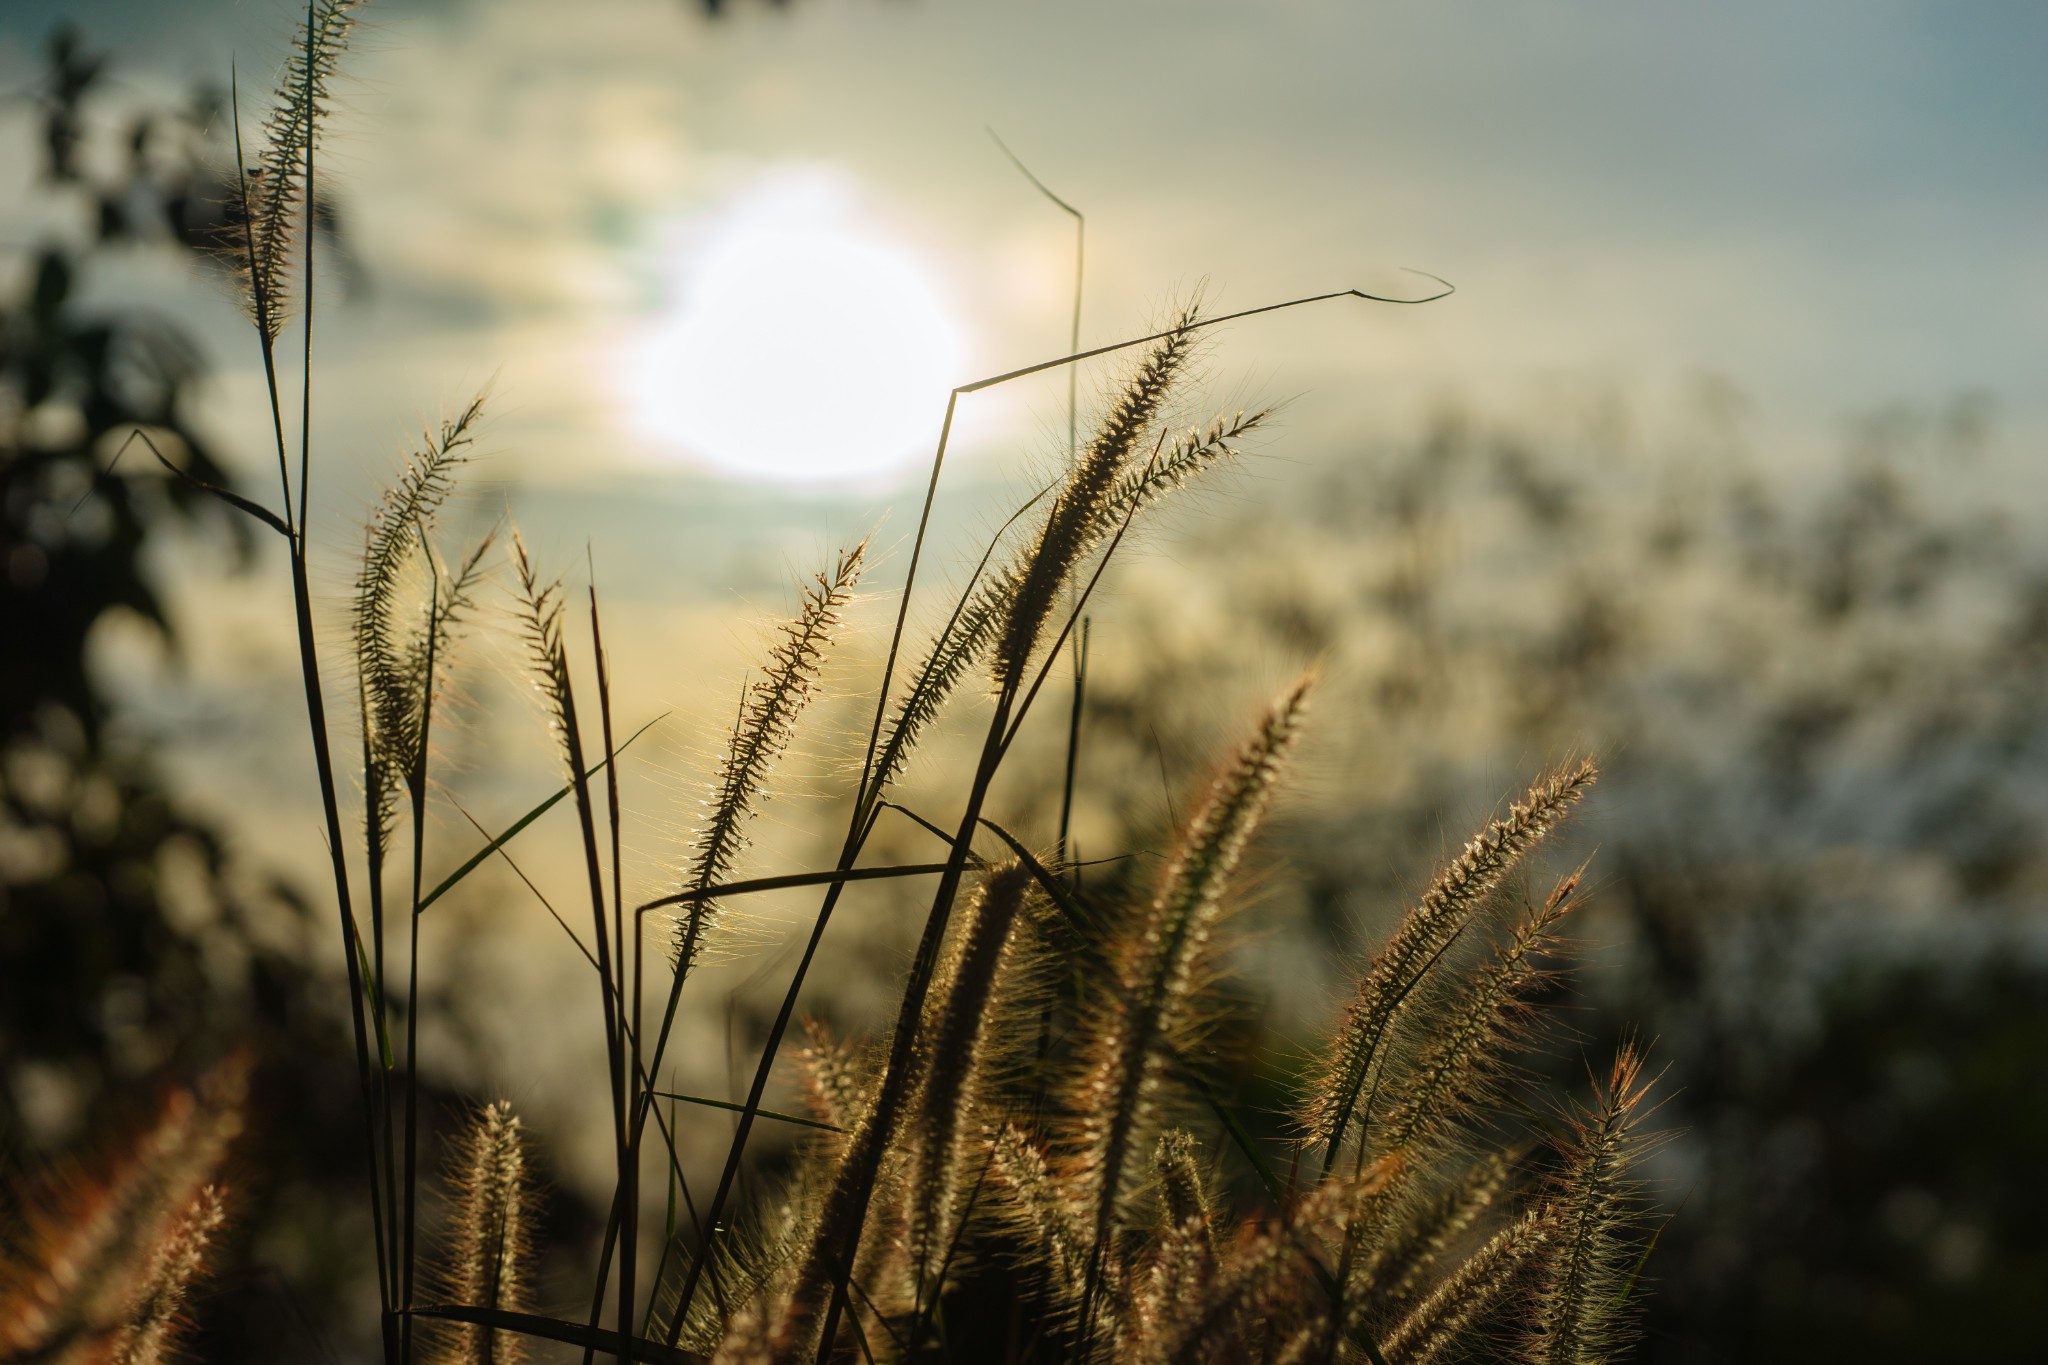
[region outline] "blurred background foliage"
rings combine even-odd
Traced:
[[[1658,1158],[1663,1211],[1644,1361],[2030,1359],[2042,1338],[2031,1293],[2048,1275],[2038,1135],[2048,1123],[2048,975],[2040,902],[2048,882],[2048,744],[2039,684],[2048,647],[2048,551],[1991,455],[1992,418],[1980,402],[1868,418],[1830,466],[1790,468],[1749,445],[1739,394],[1705,383],[1682,421],[1641,430],[1621,402],[1591,404],[1576,422],[1444,410],[1428,429],[1207,499],[1171,533],[1172,552],[1131,566],[1095,620],[1077,820],[1083,857],[1157,844],[1186,756],[1209,754],[1239,717],[1215,698],[1264,687],[1276,659],[1324,657],[1327,682],[1308,788],[1274,827],[1261,936],[1247,945],[1246,1093],[1277,1094],[1293,1037],[1320,1023],[1347,961],[1369,950],[1448,836],[1547,760],[1590,749],[1609,773],[1579,833],[1599,886],[1579,999],[1552,1062],[1565,1080],[1633,1029],[1667,1066],[1665,1120],[1680,1133]],[[0,1143],[15,1168],[74,1146],[163,1075],[250,1036],[265,1056],[237,1253],[203,1318],[206,1360],[273,1359],[281,1342],[346,1353],[363,1332],[348,1320],[366,1272],[352,1092],[333,993],[317,970],[330,928],[285,885],[224,857],[221,835],[178,811],[90,666],[95,632],[122,616],[166,634],[149,548],[172,536],[242,545],[244,530],[197,489],[116,448],[138,426],[193,478],[226,479],[184,403],[206,362],[171,319],[81,303],[80,281],[110,256],[206,254],[221,220],[210,102],[139,118],[114,156],[84,156],[80,138],[103,67],[69,34],[56,38],[41,103],[47,195],[73,204],[77,232],[38,244],[0,286],[0,494],[4,496],[6,730],[0,764]],[[1036,828],[1050,829],[1058,798],[1058,751],[1036,753]],[[564,1196],[555,1215],[570,1246],[587,1216]]]
[[[106,61],[68,27],[50,39],[47,83],[35,93],[44,157],[39,189],[53,225],[0,282],[0,639],[7,641],[0,679],[0,964],[0,1161],[7,1188],[57,1155],[105,1151],[144,1114],[163,1078],[190,1074],[244,1039],[257,1045],[259,1121],[236,1175],[235,1240],[193,1348],[205,1360],[275,1359],[282,1343],[306,1351],[332,1330],[368,1268],[355,1095],[336,999],[309,968],[328,940],[294,887],[228,857],[222,832],[178,808],[151,759],[152,738],[116,711],[93,655],[108,630],[141,628],[175,660],[178,645],[156,581],[168,542],[217,542],[246,567],[254,547],[247,522],[198,486],[229,479],[189,411],[207,359],[173,316],[94,301],[95,273],[117,262],[170,271],[192,256],[211,264],[223,219],[218,96],[135,115],[114,143],[103,138]],[[140,430],[183,474],[172,477],[132,435]]]
[[[2048,869],[2048,721],[2039,686],[2048,652],[2048,560],[2030,507],[2003,497],[1984,405],[1968,398],[1932,415],[1893,411],[1858,423],[1832,467],[1786,470],[1746,446],[1735,396],[1710,383],[1674,430],[1642,435],[1623,404],[1593,403],[1577,420],[1490,421],[1448,410],[1421,439],[1285,476],[1249,517],[1215,499],[1098,619],[1083,773],[1097,848],[1147,846],[1159,828],[1116,813],[1161,809],[1158,754],[1205,754],[1215,691],[1293,655],[1324,656],[1330,687],[1318,711],[1321,779],[1268,841],[1275,870],[1265,935],[1246,949],[1273,1043],[1316,1024],[1344,963],[1371,948],[1436,851],[1541,760],[1590,749],[1607,769],[1600,794],[1575,833],[1594,875],[1580,998],[1562,1012],[1561,1082],[1631,1031],[1667,1066],[1663,1120],[1680,1132],[1659,1157],[1664,1226],[1644,1360],[2029,1358],[2041,1340],[2024,1288],[2048,1272],[2041,1189],[2027,1154],[2048,1108],[2041,1053],[2048,985],[2040,904]]]

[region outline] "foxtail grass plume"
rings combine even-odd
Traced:
[[[866,1108],[869,1078],[862,1067],[859,1049],[835,1038],[823,1022],[807,1015],[801,1023],[807,1042],[795,1052],[795,1060],[802,1083],[804,1101],[814,1118],[844,1132],[857,1125]]]
[[[205,1271],[208,1252],[227,1220],[225,1194],[219,1185],[204,1185],[159,1246],[133,1319],[123,1331],[111,1357],[112,1365],[157,1365],[182,1325],[182,1315],[193,1286]]]
[[[452,1213],[442,1280],[452,1302],[465,1306],[527,1312],[532,1279],[533,1194],[524,1134],[519,1120],[506,1102],[489,1103],[475,1115],[461,1139],[447,1177]],[[526,1358],[524,1337],[473,1323],[452,1324],[443,1365],[516,1365]]]
[[[1079,1132],[1061,1173],[1088,1204],[1092,1254],[1100,1265],[1123,1218],[1134,1173],[1132,1156],[1150,1145],[1159,1112],[1159,1096],[1168,1062],[1196,1021],[1194,992],[1221,906],[1226,883],[1270,798],[1284,758],[1297,735],[1308,692],[1315,678],[1305,674],[1272,708],[1257,732],[1218,780],[1185,831],[1155,899],[1120,930],[1108,951],[1113,980],[1090,1007],[1086,1062],[1071,1099]]]
[[[1443,1359],[1465,1359],[1473,1352],[1473,1330],[1502,1299],[1523,1283],[1528,1263],[1542,1251],[1549,1228],[1537,1215],[1523,1215],[1489,1239],[1428,1294],[1379,1344],[1389,1365],[1429,1365]]]
[[[770,1334],[778,1315],[777,1310],[816,1215],[819,1183],[837,1143],[811,1141],[802,1149],[807,1159],[797,1162],[789,1186],[751,1208],[747,1217],[724,1229],[709,1249],[712,1257],[706,1276],[709,1292],[695,1299],[682,1321],[674,1324],[677,1343],[717,1362],[770,1360]],[[673,1292],[658,1295],[659,1321],[674,1321],[678,1302]]]
[[[311,229],[302,221],[311,210],[306,201],[309,164],[314,154],[333,79],[354,21],[357,0],[310,0],[265,124],[266,143],[257,166],[245,169],[241,192],[242,240],[233,244],[243,274],[250,313],[266,344],[274,343],[287,320],[292,293],[287,279],[300,233]]]
[[[844,622],[843,614],[864,569],[866,541],[841,554],[833,570],[805,587],[798,615],[780,629],[782,637],[772,649],[764,677],[749,686],[738,722],[715,777],[706,815],[698,832],[685,881],[688,890],[703,891],[725,878],[746,846],[745,827],[769,772],[793,740],[798,720],[817,688],[825,657]],[[692,901],[674,928],[672,945],[677,973],[686,975],[702,946],[705,933],[718,917],[716,900]]]
[[[1372,1306],[1396,1308],[1408,1303],[1423,1288],[1453,1244],[1474,1228],[1507,1188],[1511,1170],[1504,1154],[1490,1152],[1462,1176],[1442,1188],[1406,1218],[1385,1225],[1354,1275],[1363,1298]]]
[[[1195,1220],[1164,1227],[1146,1265],[1127,1294],[1129,1305],[1107,1334],[1116,1360],[1133,1362],[1166,1362],[1179,1353],[1181,1322],[1210,1298],[1219,1271],[1207,1228]]]
[[[1561,879],[1540,907],[1533,907],[1431,1034],[1417,1059],[1404,1070],[1392,1087],[1386,1119],[1365,1134],[1365,1140],[1378,1151],[1401,1149],[1442,1134],[1463,1116],[1492,1099],[1511,1050],[1528,1044],[1532,1032],[1526,1021],[1528,999],[1546,978],[1541,961],[1558,946],[1557,927],[1579,903],[1576,895],[1581,873],[1574,872]]]
[[[1632,1171],[1647,1142],[1637,1130],[1652,1082],[1642,1078],[1642,1055],[1631,1045],[1623,1047],[1591,1103],[1574,1114],[1548,1216],[1554,1227],[1554,1244],[1538,1296],[1538,1327],[1529,1359],[1542,1365],[1599,1365],[1620,1355],[1634,1338],[1634,1318],[1627,1311],[1628,1294],[1643,1255],[1640,1186]]]
[[[1196,1224],[1203,1229],[1205,1237],[1213,1235],[1211,1199],[1206,1178],[1195,1156],[1195,1139],[1184,1129],[1174,1128],[1161,1135],[1152,1163],[1159,1183],[1162,1228],[1170,1228]]]
[[[1420,982],[1515,865],[1550,833],[1598,776],[1590,758],[1540,778],[1504,817],[1493,821],[1438,873],[1418,903],[1407,913],[1392,938],[1363,975],[1341,1026],[1311,1073],[1299,1122],[1309,1144],[1323,1146],[1326,1172],[1333,1163],[1392,1024]]]
[[[440,508],[454,489],[455,474],[473,440],[483,401],[480,395],[453,419],[446,420],[407,461],[396,483],[385,491],[368,524],[351,606],[364,741],[366,835],[379,852],[389,841],[401,785],[415,767],[424,737],[425,717],[456,619],[467,609],[483,551],[472,554],[455,574],[444,576],[435,565],[433,595],[407,619],[400,601],[408,571],[420,557],[434,553],[428,539]]]
[[[1021,1244],[1030,1249],[1032,1262],[1052,1303],[1066,1316],[1079,1315],[1089,1255],[1089,1238],[1082,1210],[1063,1183],[1053,1176],[1043,1151],[1016,1123],[998,1127],[989,1144],[991,1172],[1003,1194],[997,1207]]]
[[[1104,511],[1139,446],[1192,358],[1199,313],[1191,306],[1183,310],[1133,372],[1086,450],[1079,455],[1051,506],[1030,553],[1011,573],[1014,583],[993,659],[993,682],[999,694],[1016,690],[1058,596],[1076,567],[1101,536]]]
[[[1180,1320],[1205,1300],[1220,1271],[1208,1191],[1193,1155],[1193,1139],[1184,1129],[1171,1129],[1159,1139],[1153,1162],[1160,1188],[1158,1227],[1149,1265],[1137,1279],[1128,1313],[1113,1334],[1118,1358],[1146,1362],[1170,1355]]]
[[[1340,1271],[1340,1297],[1348,1320],[1368,1320],[1374,1306],[1391,1306],[1419,1280],[1423,1262],[1435,1259],[1426,1245],[1409,1249],[1405,1265],[1383,1255],[1404,1238],[1388,1235],[1404,1203],[1413,1203],[1413,1187],[1469,1141],[1461,1125],[1473,1112],[1495,1100],[1513,1050],[1527,1045],[1531,1037],[1528,1000],[1546,975],[1541,961],[1556,947],[1556,926],[1574,908],[1579,873],[1563,877],[1540,907],[1534,907],[1464,989],[1439,1010],[1430,1011],[1418,1053],[1388,1061],[1374,1086],[1390,1093],[1385,1116],[1375,1120],[1370,1099],[1360,1119],[1359,1153],[1398,1152],[1406,1154],[1404,1177],[1393,1190],[1357,1210],[1347,1231],[1346,1251]]]
[[[1128,467],[1116,480],[1098,513],[1098,533],[1112,533],[1124,520],[1190,483],[1236,453],[1236,443],[1268,423],[1274,412],[1270,407],[1213,419],[1207,427],[1189,429],[1146,466]]]
[[[1287,1304],[1286,1320],[1312,1316],[1314,1299],[1304,1299],[1304,1292],[1316,1277],[1311,1267],[1321,1264],[1331,1240],[1341,1236],[1349,1211],[1361,1202],[1378,1196],[1401,1167],[1398,1156],[1372,1163],[1355,1175],[1344,1175],[1321,1184],[1300,1200],[1280,1226],[1261,1228],[1236,1246],[1202,1298],[1178,1306],[1148,1357],[1160,1365],[1194,1365],[1217,1356],[1220,1343],[1240,1343],[1262,1333],[1246,1331],[1270,1309]]]
[[[543,582],[522,538],[515,528],[511,536],[511,556],[515,579],[517,619],[528,654],[530,671],[571,778],[577,777],[575,757],[571,750],[573,692],[563,635],[560,585],[558,581]]]
[[[172,1091],[153,1124],[95,1179],[55,1177],[26,1196],[24,1222],[0,1262],[0,1351],[6,1358],[87,1365],[116,1359],[142,1365],[160,1358],[179,1326],[182,1307],[223,1219],[218,1173],[241,1126],[249,1073],[246,1058],[237,1057],[214,1067],[196,1088]]]
[[[894,1155],[876,1134],[880,1120],[872,1107],[842,1145],[823,1193],[812,1205],[814,1214],[798,1243],[801,1248],[767,1335],[776,1360],[805,1360],[816,1347],[831,1309],[841,1271],[839,1247],[846,1241],[845,1230],[859,1212],[858,1174],[871,1163],[878,1168],[892,1167]]]
[[[922,733],[935,718],[962,678],[985,657],[1009,610],[1017,582],[1013,576],[999,575],[972,586],[929,649],[909,688],[892,713],[870,786],[877,795],[900,775]]]
[[[966,917],[960,944],[920,1057],[921,1084],[913,1110],[909,1166],[909,1246],[914,1272],[913,1303],[920,1306],[941,1288],[961,1216],[958,1197],[962,1166],[967,1156],[977,1095],[986,1083],[997,984],[1010,953],[1014,928],[1034,882],[1023,864],[1011,861],[990,871]]]
[[[985,657],[1005,627],[1027,573],[1022,564],[1014,564],[973,583],[931,645],[910,686],[893,711],[882,742],[871,789],[877,795],[901,774],[919,738],[960,682]],[[1124,467],[1083,535],[1076,560],[1138,513],[1190,483],[1235,453],[1234,442],[1256,430],[1270,417],[1270,408],[1213,421],[1209,427],[1184,434],[1162,457],[1148,466]]]
[[[1022,867],[1003,866],[988,874],[953,964],[951,982],[926,1017],[915,1056],[921,1079],[907,1123],[886,1121],[878,1104],[866,1112],[841,1151],[772,1334],[779,1354],[799,1357],[814,1346],[844,1269],[838,1262],[856,1220],[875,1236],[862,1238],[864,1247],[904,1235],[909,1244],[911,1293],[900,1297],[917,1304],[928,1275],[938,1277],[955,1222],[955,1166],[964,1143],[961,1106],[972,1094],[982,1058],[985,1009],[1029,881]],[[910,1165],[909,1193],[903,1198],[876,1202],[881,1215],[870,1223],[863,1215],[864,1179],[899,1174]],[[901,1132],[907,1151],[895,1147]]]

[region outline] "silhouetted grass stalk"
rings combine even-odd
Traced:
[[[884,791],[901,767],[882,743],[897,661],[901,651],[940,479],[960,398],[1024,378],[1160,340],[1168,333],[1153,333],[1002,373],[955,388],[949,393],[881,676],[874,715],[849,828],[834,868],[841,873],[851,871],[879,814]],[[796,1004],[844,886],[843,879],[831,882],[762,1050],[742,1113],[705,1220],[709,1235],[715,1236],[731,1195],[751,1132]],[[1389,299],[1356,290],[1338,290],[1196,321],[1192,331],[1247,317],[1342,298],[1409,304],[1425,303],[1444,296],[1441,292],[1414,299]],[[666,1341],[673,1346],[699,1285],[709,1256],[702,1247],[689,1265]],[[942,890],[948,904],[957,887],[956,862],[964,862],[965,853],[958,838],[947,868],[952,885]],[[924,715],[935,713],[951,683],[932,690]],[[600,1280],[616,1231],[609,1231],[600,1262]],[[993,623],[1000,607],[992,600],[982,618]],[[934,675],[936,665],[928,664],[918,683]],[[908,745],[893,745],[894,753],[907,757]],[[973,657],[962,654],[955,677]],[[973,820],[961,823],[966,836],[972,836]],[[963,616],[964,597],[953,619]]]
[[[259,165],[240,178],[241,249],[271,410],[284,514],[246,507],[288,540],[301,667],[338,901],[359,1076],[386,1361],[410,1360],[415,1317],[456,1323],[460,1359],[511,1359],[519,1335],[545,1336],[625,1360],[682,1361],[685,1327],[726,1360],[824,1361],[839,1349],[842,1321],[861,1353],[947,1350],[946,1292],[963,1246],[1003,1226],[1034,1251],[1067,1358],[1204,1361],[1228,1344],[1300,1360],[1352,1346],[1374,1360],[1424,1361],[1458,1350],[1496,1302],[1528,1282],[1545,1360],[1583,1360],[1620,1340],[1634,1194],[1626,1176],[1643,1088],[1632,1052],[1574,1128],[1555,1187],[1538,1209],[1486,1226],[1511,1177],[1507,1158],[1485,1158],[1441,1194],[1429,1194],[1530,1038],[1525,1013],[1577,881],[1569,878],[1460,983],[1418,994],[1509,875],[1594,779],[1590,763],[1552,774],[1448,864],[1369,969],[1303,1100],[1302,1131],[1324,1160],[1306,1192],[1284,1190],[1225,1106],[1200,1089],[1266,1183],[1278,1217],[1233,1237],[1169,1108],[1204,1029],[1212,941],[1226,887],[1295,733],[1307,680],[1285,694],[1189,823],[1152,899],[1118,918],[1079,897],[1067,835],[1080,750],[1088,602],[1140,511],[1224,459],[1269,417],[1259,409],[1170,436],[1161,424],[1203,328],[1341,297],[1417,304],[1343,289],[1205,319],[1186,309],[1159,333],[1082,351],[1077,327],[1085,220],[1032,178],[1076,223],[1076,305],[1068,354],[957,387],[948,396],[838,858],[828,870],[735,879],[749,812],[795,727],[862,564],[858,546],[817,581],[744,700],[680,891],[626,911],[611,676],[593,584],[589,620],[603,754],[591,762],[570,665],[560,590],[511,537],[519,615],[567,784],[429,890],[424,873],[432,723],[457,624],[469,611],[484,548],[447,568],[430,532],[480,410],[475,403],[431,437],[372,520],[356,590],[355,651],[363,733],[366,942],[355,914],[308,587],[315,159],[322,113],[353,10],[347,0],[310,0]],[[617,1171],[586,1323],[540,1318],[523,1306],[526,1178],[516,1119],[500,1105],[479,1114],[458,1209],[456,1304],[417,1305],[419,918],[426,907],[564,795],[574,804],[587,893]],[[729,1209],[755,1121],[773,1069],[827,926],[849,882],[912,875],[936,878],[890,1031],[873,1074],[821,1040],[803,1058],[826,1137],[752,1264],[728,1235]],[[996,535],[905,687],[896,677],[939,482],[962,397],[1063,367],[1069,382],[1069,461],[1061,479]],[[803,884],[825,891],[740,1105],[657,1087],[687,985],[730,897]],[[968,675],[987,667],[988,724],[951,827],[912,817],[948,842],[944,861],[876,868],[858,862],[920,737]],[[993,782],[1068,645],[1073,681],[1054,868],[988,817]],[[1055,1115],[1016,1104],[992,1055],[992,1001],[1013,999],[1040,1012],[1040,1067],[1065,1069]],[[739,1109],[716,1188],[701,1216],[682,1181],[677,1131],[660,1098]],[[387,956],[384,873],[402,798],[412,837],[400,1105]],[[1003,986],[1012,937],[1034,887],[1075,958],[1060,977]],[[650,1116],[666,1149],[671,1197],[660,1260],[643,1292],[638,1261],[643,1145]],[[200,1207],[165,1254],[135,1340],[154,1340],[218,1215]],[[1144,347],[1088,445],[1078,442],[1075,365]],[[644,916],[673,908],[671,977],[652,1046],[643,1048]],[[295,480],[276,351],[294,301],[303,324]],[[1076,1040],[1055,1056],[1049,1027],[1055,1007],[1074,1013]],[[679,1275],[667,1273],[681,1236],[678,1195],[697,1231]],[[986,827],[1016,858],[991,868],[973,850]],[[1455,1245],[1476,1236],[1479,1248],[1439,1274]],[[615,1329],[601,1328],[616,1258]],[[982,886],[953,927],[970,870]],[[429,580],[416,607],[400,601],[419,574]],[[1075,1129],[1040,1140],[1062,1114]],[[1349,1138],[1353,1169],[1333,1170]],[[591,782],[604,770],[603,817]]]

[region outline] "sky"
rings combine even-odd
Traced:
[[[1085,345],[1138,333],[1196,290],[1223,310],[1343,287],[1408,293],[1422,268],[1456,283],[1456,297],[1419,309],[1330,304],[1233,328],[1211,355],[1221,398],[1290,397],[1289,441],[1318,452],[1452,398],[1514,404],[1545,393],[1611,391],[1651,405],[1711,374],[1730,380],[1789,442],[1877,408],[1986,394],[2011,440],[2028,442],[2048,416],[2036,375],[2048,332],[2048,84],[2036,79],[2048,12],[2030,4],[1327,3],[1311,0],[999,4],[976,0],[797,0],[785,8],[739,2],[717,23],[683,0],[397,0],[365,7],[326,160],[369,286],[321,335],[330,444],[384,452],[427,416],[492,380],[508,478],[545,484],[710,468],[799,484],[820,471],[872,491],[923,459],[948,386],[1062,351],[1071,291],[1071,220],[1034,193],[987,136],[992,128],[1055,190],[1088,214]],[[260,91],[294,19],[282,0],[179,4],[28,0],[0,17],[0,90],[29,82],[43,34],[61,12],[112,52],[127,89],[146,93],[238,69]],[[969,402],[962,448],[1014,461],[1064,443],[1064,386],[1046,381]],[[209,282],[180,311],[204,322],[223,373],[212,400],[222,426],[253,437],[251,350]],[[732,427],[787,427],[781,449],[727,451]],[[0,142],[0,174],[18,186],[28,150],[17,135]]]
[[[1088,220],[1083,345],[1134,336],[1198,291],[1223,311],[1342,288],[1404,294],[1431,271],[1459,292],[1422,308],[1331,302],[1233,325],[1209,349],[1210,403],[1291,399],[1273,450],[1307,460],[1406,429],[1442,402],[1539,413],[1614,396],[1648,410],[1683,402],[1711,376],[1746,395],[1758,446],[1805,460],[1871,411],[1988,398],[2011,465],[2026,470],[2048,424],[2048,137],[2048,6],[1855,0],[1504,4],[1467,0],[796,0],[782,8],[735,0],[718,23],[679,0],[392,0],[366,6],[322,156],[367,287],[321,307],[315,404],[320,590],[334,620],[364,511],[412,433],[489,385],[483,519],[502,493],[551,567],[594,565],[604,586],[623,717],[678,716],[648,743],[656,801],[636,839],[659,866],[729,717],[732,695],[795,579],[892,510],[878,542],[877,590],[892,588],[947,387],[1062,353],[1070,328],[1073,222],[1030,187],[989,137],[990,128]],[[131,702],[166,738],[165,760],[194,794],[264,791],[219,812],[272,864],[297,847],[310,886],[321,855],[304,772],[279,768],[304,731],[275,581],[217,571],[181,598],[190,671],[179,685],[139,684]],[[0,257],[17,258],[51,223],[33,199],[29,105],[45,34],[62,17],[111,52],[123,101],[169,100],[196,80],[265,90],[295,19],[282,0],[9,0],[0,23]],[[218,280],[132,261],[102,271],[97,296],[165,308],[198,334],[215,367],[200,404],[228,459],[259,479],[269,464],[255,348]],[[964,483],[1016,489],[1065,452],[1065,384],[1054,375],[968,398],[954,433]],[[552,780],[544,744],[511,757],[481,725],[469,744],[481,819],[507,818]],[[960,527],[993,521],[994,498],[953,512]],[[588,1061],[567,1051],[547,1064],[560,1080]]]
[[[990,130],[1088,219],[1082,344],[1137,335],[1196,292],[1223,311],[1352,286],[1392,295],[1428,286],[1409,266],[1455,282],[1456,295],[1416,309],[1346,300],[1248,320],[1213,334],[1201,407],[1287,400],[1252,493],[1310,462],[1402,434],[1447,401],[1544,422],[1626,406],[1650,414],[1735,390],[1766,469],[1820,463],[1868,413],[1984,399],[2017,506],[2036,506],[2048,343],[2048,90],[2048,10],[2036,5],[1865,0],[1712,4],[1094,0],[793,0],[786,8],[740,1],[718,22],[679,0],[391,0],[364,6],[321,154],[365,287],[319,309],[313,540],[330,615],[339,611],[364,515],[417,431],[486,386],[492,396],[464,515],[480,526],[508,508],[551,571],[595,570],[618,621],[623,705],[716,736],[732,689],[800,578],[876,526],[877,590],[898,581],[947,387],[1063,353],[1072,319],[1073,221],[1018,174]],[[33,89],[47,32],[66,18],[111,55],[116,103],[149,105],[237,73],[249,139],[297,15],[286,0],[16,0],[0,10],[0,265],[61,223],[34,193]],[[135,703],[213,788],[232,770],[298,790],[298,775],[255,771],[297,726],[294,669],[269,583],[190,556],[163,569],[192,662],[177,686],[138,664]],[[1049,374],[965,399],[939,504],[942,566],[971,564],[973,541],[1065,455],[1066,385]],[[271,465],[256,348],[219,278],[145,259],[108,263],[88,285],[101,300],[159,307],[197,334],[215,369],[199,396],[200,418],[259,493]],[[1096,366],[1079,381],[1084,405],[1112,376]],[[664,641],[714,641],[687,661]]]

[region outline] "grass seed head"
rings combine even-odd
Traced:
[[[335,75],[352,29],[357,0],[311,0],[297,33],[264,128],[266,142],[258,165],[245,173],[238,213],[242,220],[239,240],[230,240],[230,250],[242,274],[250,314],[267,344],[275,342],[289,316],[293,293],[288,276],[313,207],[307,203],[310,169]]]
[[[513,1311],[528,1311],[532,1282],[534,1195],[525,1134],[509,1104],[499,1100],[476,1112],[457,1146],[454,1161],[447,1175],[453,1211],[442,1279],[453,1303]],[[450,1365],[515,1365],[527,1358],[524,1337],[470,1322],[452,1325],[445,1361]]]
[[[1199,314],[1193,307],[1184,310],[1131,374],[1090,443],[1075,462],[1047,514],[1030,554],[1008,572],[1013,584],[993,661],[993,680],[998,693],[1016,691],[1062,589],[1104,532],[1105,509],[1193,355]]]
[[[800,715],[817,690],[825,658],[844,623],[844,612],[864,568],[865,541],[842,553],[831,573],[820,573],[805,589],[798,614],[782,627],[763,676],[748,687],[741,712],[714,781],[707,814],[697,834],[685,880],[688,889],[701,892],[726,878],[746,846],[745,828],[769,772],[793,740]],[[677,921],[672,942],[677,972],[688,972],[719,912],[715,900],[696,900]]]
[[[1389,1029],[1422,979],[1518,862],[1558,825],[1599,774],[1590,758],[1559,769],[1539,779],[1505,816],[1493,821],[1440,870],[1361,978],[1342,1024],[1312,1070],[1298,1120],[1308,1142],[1324,1146],[1327,1169],[1360,1102],[1369,1075],[1380,1060]]]

